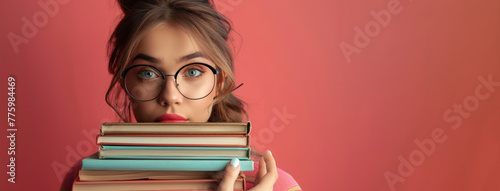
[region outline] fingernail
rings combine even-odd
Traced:
[[[238,166],[240,162],[238,158],[233,158],[230,163],[232,163],[230,164],[234,167],[237,167]]]
[[[269,149],[268,151],[272,156],[272,153]]]

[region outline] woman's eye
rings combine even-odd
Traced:
[[[196,69],[191,69],[187,70],[187,71],[185,75],[188,77],[196,77],[200,75],[201,75],[202,72],[200,70]]]
[[[138,73],[139,77],[148,79],[153,78],[159,77],[152,71],[150,70],[144,70]]]

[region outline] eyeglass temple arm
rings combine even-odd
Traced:
[[[230,93],[236,90],[241,87],[244,83],[242,83],[230,91]],[[213,99],[217,98],[219,96],[215,96]]]
[[[242,83],[236,87],[232,90],[229,92],[232,92],[241,87],[244,83]]]

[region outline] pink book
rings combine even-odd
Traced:
[[[249,145],[250,136],[244,135],[98,135],[97,138],[97,145],[129,145],[152,146],[199,146],[222,147],[248,147]]]
[[[203,191],[216,191],[218,187],[218,182],[221,180],[215,179],[203,179],[181,180],[141,180],[119,181],[80,181],[78,177],[73,184],[73,191],[96,191],[100,190],[113,191],[121,191],[128,190],[155,191],[159,190],[172,191],[182,191],[186,190]],[[234,191],[242,191],[246,190],[246,184],[243,178],[238,178],[234,185]]]

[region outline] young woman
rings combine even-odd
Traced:
[[[109,40],[110,57],[108,70],[113,76],[106,98],[107,102],[125,122],[166,122],[241,122],[246,114],[245,110],[241,101],[230,92],[236,89],[233,71],[233,57],[231,49],[227,44],[231,27],[227,19],[213,8],[213,3],[208,1],[192,0],[118,0],[124,15]],[[255,163],[256,167],[254,172],[245,173],[249,189],[256,191],[263,191],[300,190],[299,186],[290,175],[276,167],[275,161],[270,151],[266,151],[259,161]],[[222,191],[231,190],[239,172],[239,159],[233,159],[226,167],[218,190]]]

